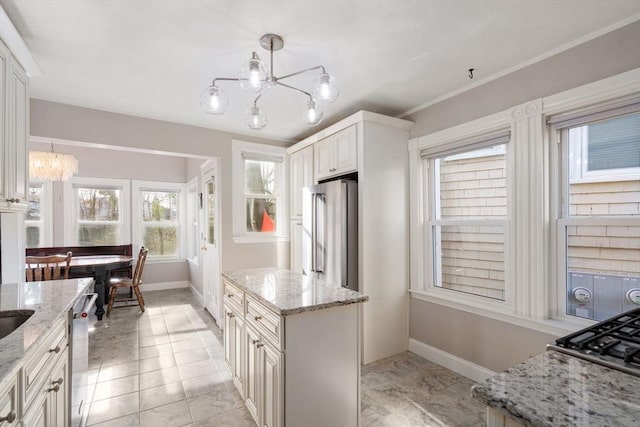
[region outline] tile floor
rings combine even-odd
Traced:
[[[201,308],[189,289],[144,292],[147,311],[142,315],[137,306],[114,310],[110,319],[99,322],[94,318],[90,335],[89,376],[93,391],[87,426],[147,427],[198,426],[255,426],[224,366],[222,333],[211,316]],[[470,397],[471,381],[411,353],[405,353],[362,367],[363,396],[362,409],[362,426],[484,426],[484,408]]]

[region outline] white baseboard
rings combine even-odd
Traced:
[[[200,304],[200,305],[204,306],[204,298],[202,294],[198,291],[196,287],[195,287],[191,284],[189,284],[189,287],[191,291],[197,299]]]
[[[486,368],[434,347],[414,339],[410,337],[409,342],[409,351],[410,351],[428,360],[451,370],[476,382],[481,382],[492,376],[496,375],[496,373]]]
[[[148,283],[144,283],[140,285],[141,291],[154,291],[172,289],[187,288],[190,284],[186,281],[176,281],[174,282],[166,282]]]

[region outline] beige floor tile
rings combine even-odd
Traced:
[[[139,394],[136,392],[94,402],[92,402],[89,413],[87,424],[89,426],[125,416],[139,412]]]
[[[191,340],[199,338],[199,336],[197,332],[193,330],[188,331],[175,333],[171,333],[169,334],[171,343],[175,342]]]
[[[199,338],[194,338],[189,340],[176,342],[172,342],[171,344],[173,348],[174,352],[178,352],[185,351],[197,348],[204,348],[204,344],[202,342]]]
[[[223,377],[218,373],[211,373],[192,378],[183,381],[183,385],[187,398],[194,397],[203,394],[223,390],[227,390]]]
[[[137,374],[112,380],[98,383],[96,385],[92,401],[97,401],[121,395],[135,392],[139,390],[139,377]]]
[[[174,353],[177,365],[185,365],[191,363],[197,362],[210,359],[209,355],[205,348],[198,348],[180,352]]]
[[[146,337],[160,335],[169,334],[163,319],[162,323],[154,323],[148,326],[139,325],[141,326],[138,332],[139,337]]]
[[[181,427],[190,424],[192,421],[187,404],[185,400],[151,409],[140,413],[140,427]]]
[[[169,343],[169,334],[163,334],[161,335],[154,335],[150,336],[140,337],[139,342],[140,347],[145,347],[152,346]]]
[[[174,351],[170,343],[165,343],[167,344],[162,344],[145,347],[140,347],[140,359],[145,359],[153,357],[157,357],[163,355],[170,354]]]
[[[107,381],[136,374],[138,374],[139,370],[139,363],[137,360],[119,364],[102,367],[100,369],[97,380],[98,382]]]
[[[210,418],[195,421],[193,425],[195,427],[244,427],[253,426],[257,425],[246,408],[237,408]]]
[[[219,415],[224,413],[244,406],[244,402],[240,399],[239,395],[236,395],[225,390],[219,390],[215,392],[204,394],[198,396],[187,400],[193,421],[197,421]]]
[[[140,393],[140,410],[142,411],[182,400],[186,398],[181,382],[175,382],[173,383],[167,384],[143,390]]]
[[[127,416],[107,421],[103,423],[95,424],[91,427],[139,427],[139,413],[135,413]]]
[[[178,365],[178,369],[183,380],[189,379],[209,373],[213,373],[217,371],[216,367],[212,360],[208,359],[192,363],[182,365]]]
[[[171,367],[169,368],[152,371],[140,374],[140,389],[142,390],[154,387],[179,381],[181,380],[178,369],[177,367]]]
[[[172,354],[161,355],[161,356],[144,359],[140,360],[140,373],[148,372],[156,370],[168,368],[172,367],[176,365],[174,355]]]

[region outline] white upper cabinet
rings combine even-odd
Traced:
[[[27,141],[29,133],[29,110],[28,79],[24,70],[4,44],[0,42],[0,104],[2,108],[0,116],[0,156],[2,156],[0,166],[0,211],[8,212],[25,211],[28,207],[27,197],[28,181],[28,162]]]
[[[313,163],[314,151],[311,146],[293,153],[290,156],[290,219],[302,219],[302,194],[303,188],[314,184],[313,167]]]
[[[352,125],[314,144],[315,174],[316,181],[357,171],[358,167],[357,150],[357,136],[356,125]]]

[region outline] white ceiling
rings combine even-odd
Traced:
[[[269,56],[257,43],[263,33],[277,33],[285,39],[285,49],[275,53],[275,76],[322,64],[338,81],[342,93],[336,102],[325,106],[325,125],[361,109],[397,116],[453,92],[459,91],[581,39],[640,18],[639,0],[388,0],[372,1],[334,0],[264,1],[224,0],[211,1],[105,0],[0,0],[42,70],[42,76],[31,79],[31,97],[36,98],[251,135],[244,125],[244,114],[253,97],[232,83],[223,86],[230,98],[230,109],[224,117],[204,114],[199,107],[199,94],[214,77],[236,77],[238,69],[254,49],[265,60]],[[260,100],[270,123],[257,135],[293,141],[315,132],[300,121],[300,112],[306,104],[305,96],[282,88],[274,88]],[[289,80],[308,91],[315,74]],[[468,68],[475,68],[473,81],[467,77]]]

